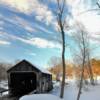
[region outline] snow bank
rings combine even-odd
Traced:
[[[20,98],[19,100],[64,100],[62,99],[61,99],[58,97],[51,94],[34,94],[32,95],[27,95]]]
[[[76,85],[75,82],[71,82],[67,85],[65,86],[64,97],[65,98],[61,99],[59,98],[60,92],[60,84],[61,86],[60,82],[56,82],[54,85],[54,89],[48,94],[39,94],[27,95],[20,98],[20,100],[76,100],[77,98],[77,96],[79,88],[78,89]],[[100,100],[100,84],[94,86],[90,85],[89,84],[86,88],[88,89],[83,89],[86,87],[83,87],[81,97],[80,95],[80,100]]]

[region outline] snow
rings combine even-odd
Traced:
[[[0,88],[8,89],[8,81],[3,80],[1,81],[0,82]]]
[[[81,100],[100,100],[100,94],[99,96],[100,92],[100,85],[93,86],[89,85],[89,86],[83,88],[82,93],[80,99]],[[68,84],[70,85],[65,86],[65,89],[64,100],[77,100],[78,89],[74,82],[72,83]],[[52,94],[55,95],[59,96],[60,92],[60,88],[58,86],[58,90],[56,85],[56,87],[53,91]]]
[[[64,98],[62,99],[59,98],[60,90],[60,84],[61,83],[57,82],[54,84],[54,88],[50,93],[46,94],[37,94],[27,95],[20,98],[20,100],[77,100],[78,89],[80,89],[75,85],[75,81],[69,81],[68,85],[65,86]],[[100,100],[100,84],[93,86],[90,85],[90,84],[87,86],[83,87],[82,93],[80,97],[80,100]]]
[[[95,85],[97,86],[91,87],[90,86],[89,91],[84,92],[81,96],[81,99],[79,100],[87,100],[85,99],[92,100],[100,100],[100,85]]]
[[[90,85],[83,87],[82,93],[80,99],[81,100],[100,100],[100,84],[93,86]],[[65,90],[64,93],[65,91],[64,95],[64,99],[62,100],[77,100],[78,89],[80,89],[75,85],[75,81],[72,82],[65,86]],[[57,85],[61,85],[57,83],[55,86],[54,90],[50,93],[57,96],[59,96],[60,92],[60,87]]]
[[[50,74],[51,76],[51,74],[47,69],[41,68],[43,69],[40,68],[38,69],[41,69],[42,74],[43,73]]]
[[[43,73],[52,75],[48,70],[37,65],[33,65]]]
[[[54,95],[48,94],[36,94],[32,95],[28,95],[24,96],[19,100],[62,100],[60,98]]]
[[[0,82],[0,89],[8,89],[8,81],[3,80],[1,81]],[[8,94],[8,90],[7,92],[3,92],[2,95],[7,95]],[[1,95],[0,94],[0,96],[1,96]]]

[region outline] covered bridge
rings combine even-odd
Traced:
[[[41,93],[46,92],[51,90],[53,86],[52,85],[52,76],[50,72],[49,74],[49,72],[45,70],[40,70],[42,69],[38,68],[27,61],[25,60],[23,60],[11,68],[7,71],[8,79],[8,81],[9,93],[13,95],[20,95],[18,96],[22,95],[27,94],[33,91],[36,91],[36,93]]]

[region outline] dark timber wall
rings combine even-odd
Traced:
[[[20,62],[7,71],[8,75],[8,81],[9,93],[12,95],[24,95],[29,93],[35,90],[36,90],[36,93],[41,93],[49,91],[52,89],[52,76],[51,74],[42,72],[42,71],[28,62],[29,61],[24,60]]]

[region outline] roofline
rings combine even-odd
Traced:
[[[45,72],[44,72],[31,63],[28,61],[24,59],[23,60],[14,65],[9,69],[7,71],[8,74],[10,70],[11,70],[19,64],[24,61],[28,63],[32,66],[36,68],[36,69],[42,73],[46,74],[51,75],[51,73]]]

